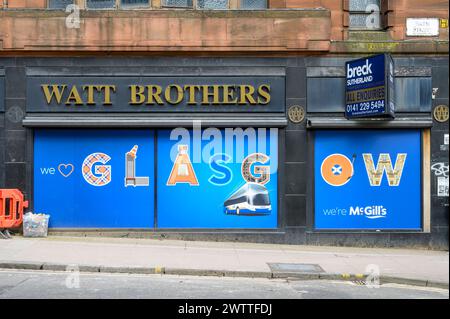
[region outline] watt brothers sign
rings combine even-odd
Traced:
[[[140,77],[136,78],[126,77],[117,77],[113,78],[99,77],[29,77],[27,83],[27,112],[34,112],[283,112],[285,96],[284,91],[284,77],[275,77],[270,77]]]

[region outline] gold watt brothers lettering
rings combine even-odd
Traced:
[[[210,85],[206,84],[202,85],[186,84],[170,84],[165,86],[153,84],[142,85],[138,84],[127,85],[128,97],[128,104],[132,106],[155,105],[176,105],[182,103],[188,105],[266,105],[270,103],[271,99],[271,88],[269,84],[261,84],[256,86],[247,84],[216,84]],[[116,94],[123,94],[125,90],[121,93],[121,88],[116,85],[101,84],[81,85],[53,84],[41,84],[42,92],[48,105],[53,104],[72,106],[94,106],[100,104],[105,106],[109,106],[113,104],[113,96]]]

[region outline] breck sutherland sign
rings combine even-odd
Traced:
[[[147,77],[43,77],[38,76],[27,78],[27,112],[34,112],[247,112],[283,112],[285,96],[284,77]]]

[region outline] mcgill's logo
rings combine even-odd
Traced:
[[[387,217],[387,213],[388,213],[387,209],[383,206],[381,205],[377,205],[379,206],[370,206],[362,207],[358,206],[354,207],[350,207],[349,216],[353,215],[358,216],[364,215],[366,218],[373,219],[383,218]]]
[[[365,65],[356,67],[350,68],[350,65],[347,65],[347,79],[351,79],[358,76],[358,77],[363,76],[367,76],[372,74],[372,63],[369,63],[369,61],[367,58],[366,61]]]

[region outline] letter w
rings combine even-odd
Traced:
[[[47,102],[47,104],[50,104],[54,96],[55,98],[57,103],[60,104],[61,102],[62,95],[66,87],[66,85],[58,86],[60,85],[51,85],[52,88],[50,92],[48,83],[44,85],[41,85],[42,88],[44,92]],[[61,91],[60,89],[61,86]]]
[[[406,153],[401,153],[397,155],[395,166],[393,169],[392,162],[389,154],[385,153],[381,153],[378,160],[376,169],[373,161],[372,154],[368,153],[364,153],[363,155],[365,166],[369,181],[371,186],[380,186],[385,170],[386,172],[389,186],[399,186],[401,178],[407,155]]]

